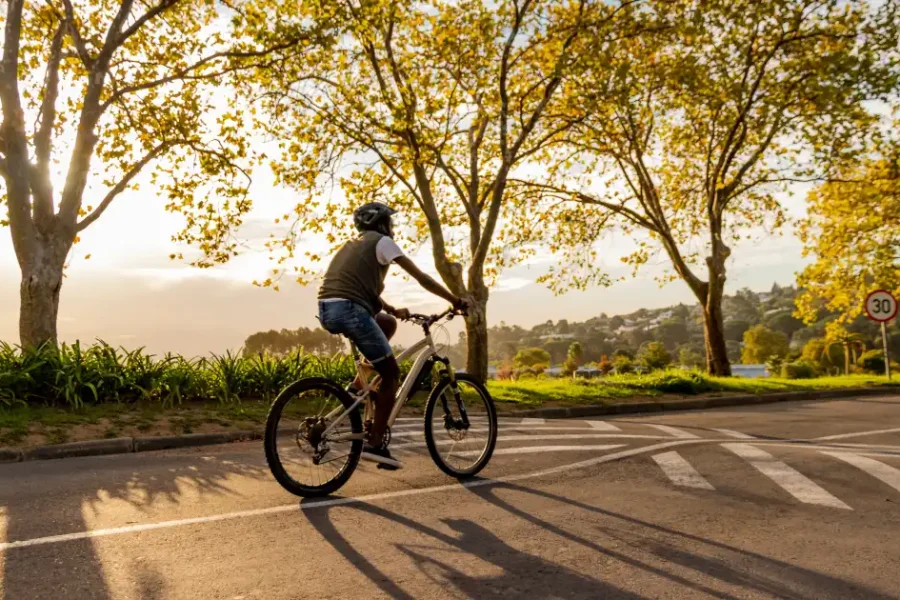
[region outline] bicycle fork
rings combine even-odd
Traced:
[[[462,400],[454,370],[448,358],[438,358],[437,360],[445,365],[454,399],[461,417],[458,421],[452,418],[446,395],[442,395],[441,400],[444,411],[445,428],[463,429],[467,430],[470,426],[466,408]]]

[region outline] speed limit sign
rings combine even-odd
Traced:
[[[868,317],[872,320],[878,322],[886,322],[891,320],[896,317],[898,310],[898,303],[891,293],[885,290],[878,290],[869,294],[866,300],[865,307]]]

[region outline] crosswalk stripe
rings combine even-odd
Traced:
[[[620,431],[620,428],[608,422],[604,421],[586,421],[593,429],[607,431]]]
[[[522,418],[521,423],[523,425],[542,425],[546,423],[546,420],[543,418]]]
[[[698,438],[699,436],[689,432],[673,427],[666,425],[652,424],[648,424],[648,426],[654,428],[670,435],[676,438],[687,439]]]
[[[740,439],[756,439],[754,436],[740,432],[732,430],[726,429],[713,428],[712,431],[715,431],[729,437]]]
[[[860,469],[898,491],[900,491],[900,470],[874,459],[852,453],[836,452],[824,452],[822,453],[841,460],[850,464]]]
[[[691,464],[675,451],[652,455],[653,460],[658,464],[669,479],[676,485],[700,489],[714,490],[715,488],[697,472]]]
[[[816,438],[812,441],[823,441],[843,439],[858,437],[870,436],[900,432],[900,428],[893,428],[889,429],[874,430],[870,431],[842,434],[826,436]]]
[[[605,445],[586,445],[532,446],[495,449],[492,455],[510,455],[532,453],[561,452],[570,451],[588,451],[607,450],[624,447],[624,444],[607,444]],[[452,456],[479,456],[482,451],[478,450],[476,451],[452,452]]]
[[[821,505],[850,510],[851,508],[796,470],[780,461],[770,454],[752,445],[739,443],[729,443],[721,445],[738,456],[746,460],[755,468],[800,501],[805,503]]]

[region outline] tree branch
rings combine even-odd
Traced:
[[[150,9],[143,15],[137,19],[128,29],[121,33],[115,43],[117,48],[121,46],[125,41],[133,35],[148,21],[172,7],[180,1],[178,0],[162,0],[159,4]]]
[[[58,98],[59,78],[59,71],[65,27],[65,23],[61,23],[52,38],[44,85],[44,95],[39,113],[39,123],[34,139],[36,166],[29,171],[33,196],[33,213],[36,224],[40,227],[48,225],[53,217],[53,193],[49,170],[52,151],[52,140],[56,118],[56,102]]]
[[[75,22],[74,9],[71,0],[63,0],[65,12],[65,21],[67,28],[75,46],[77,52],[84,66],[90,71],[94,65],[94,60],[91,56]]]
[[[75,227],[76,232],[82,231],[99,218],[120,193],[124,191],[135,177],[139,174],[144,167],[173,145],[171,142],[163,142],[154,147],[151,151],[129,169],[118,183],[112,188],[108,192],[99,205],[89,214],[82,219]]]

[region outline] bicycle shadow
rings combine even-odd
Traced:
[[[219,453],[200,461],[195,453],[160,455],[125,455],[12,464],[0,468],[0,533],[0,541],[20,541],[61,534],[82,532],[97,527],[90,521],[103,516],[105,510],[136,510],[135,524],[158,503],[180,503],[187,496],[200,497],[237,495],[227,480],[236,476],[264,479],[270,476],[261,459],[257,464],[247,464],[246,458],[231,460],[228,453]],[[102,542],[100,538],[70,540],[65,542],[17,548],[0,552],[0,599],[61,598],[106,600],[113,597],[108,571],[110,556],[104,557],[98,547]],[[134,597],[151,600],[166,597],[167,584],[162,568],[148,560],[137,559],[115,565],[117,580],[124,576],[133,588]]]
[[[702,595],[731,600],[745,597],[812,598],[893,600],[875,589],[744,549],[574,500],[552,493],[503,481],[464,489],[477,498],[560,539],[562,545],[573,544],[590,553],[585,564],[598,565],[616,561],[641,576],[666,581],[669,588],[681,591],[688,597]],[[354,509],[431,538],[453,550],[478,559],[502,571],[500,575],[474,575],[445,557],[448,551],[396,541],[393,545],[414,562],[421,574],[443,585],[451,584],[459,595],[471,598],[527,597],[540,598],[595,598],[628,599],[645,597],[565,566],[512,547],[481,524],[469,519],[439,519],[457,535],[450,535],[424,523],[373,504],[362,502],[342,505],[343,509]],[[332,506],[303,512],[319,533],[347,560],[389,597],[403,600],[415,597],[381,570],[374,558],[365,555],[342,535],[332,520]],[[593,528],[614,544],[601,544],[521,508],[498,495],[501,491],[513,492],[565,505],[575,510],[583,526]],[[402,540],[401,531],[393,537]]]

